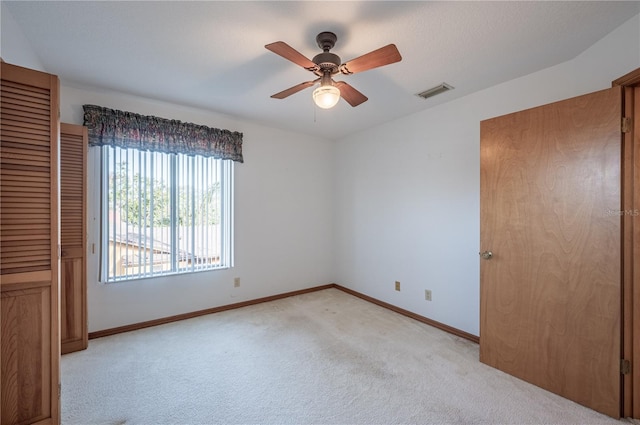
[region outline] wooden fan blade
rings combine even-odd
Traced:
[[[314,71],[319,68],[316,64],[297,51],[287,44],[281,41],[280,41],[265,45],[265,48],[302,67],[310,71]]]
[[[360,92],[345,82],[341,81],[333,83],[340,90],[340,94],[343,99],[353,107],[355,107],[368,100],[368,98]]]
[[[313,86],[320,79],[315,79],[317,80],[304,82],[280,92],[275,94],[270,97],[272,98],[283,99],[304,89]]]
[[[378,67],[401,61],[402,58],[398,50],[394,44],[390,44],[342,64],[338,69],[344,74],[352,74],[372,69]]]

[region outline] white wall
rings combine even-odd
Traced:
[[[330,283],[332,275],[331,158],[333,144],[324,140],[245,123],[217,114],[117,93],[61,86],[61,121],[82,124],[82,104],[89,103],[122,110],[191,122],[244,133],[243,152],[245,164],[235,164],[235,266],[231,269],[113,284],[98,284],[98,253],[88,256],[88,295],[89,331],[95,331],[262,297]],[[91,195],[89,209],[89,247],[94,243],[99,247],[98,204],[98,166],[93,155],[88,164],[89,172],[88,183]],[[233,277],[241,277],[241,288],[233,288]]]
[[[44,68],[40,60],[31,47],[24,34],[12,15],[9,11],[4,2],[0,2],[0,26],[1,30],[0,43],[0,56],[5,62],[37,70],[44,71]]]
[[[609,87],[613,80],[640,66],[640,18],[636,16],[572,60],[545,70],[499,85],[448,103],[368,130],[341,140],[335,148],[335,180],[336,204],[334,215],[336,229],[335,256],[337,283],[408,310],[475,335],[479,335],[479,143],[481,120]],[[433,301],[425,302],[424,289],[432,289]],[[401,292],[394,291],[394,280],[401,281]]]

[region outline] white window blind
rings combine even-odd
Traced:
[[[186,273],[232,267],[232,248],[233,162],[229,160],[145,151],[108,146],[102,146],[102,247],[101,279],[104,283],[179,273]]]

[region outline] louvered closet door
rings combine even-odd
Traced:
[[[1,354],[1,424],[59,423],[59,367],[60,347],[59,342],[58,237],[58,159],[57,155],[59,130],[58,117],[58,79],[54,76],[1,62],[0,125],[0,224]]]
[[[60,219],[61,257],[60,270],[61,352],[64,354],[88,348],[88,334],[86,313],[86,222],[85,217],[86,195],[86,166],[87,144],[87,128],[82,126],[62,123],[60,135]]]

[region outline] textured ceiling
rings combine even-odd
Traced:
[[[332,139],[338,139],[378,123],[398,118],[511,79],[572,59],[605,35],[640,12],[640,2],[578,1],[495,2],[375,1],[342,2],[338,1],[276,1],[70,2],[3,1],[47,71],[59,75],[63,84],[108,89],[205,109],[270,126]],[[311,100],[312,89],[307,89],[282,100],[271,99],[270,95],[315,77],[309,72],[265,49],[263,45],[276,41],[284,41],[310,59],[320,51],[314,37],[323,30],[337,33],[338,40],[333,50],[345,62],[389,43],[395,43],[403,57],[401,62],[350,76],[336,76],[335,80],[344,80],[369,97],[368,101],[354,109],[343,101],[331,110],[319,110]],[[414,95],[443,82],[451,84],[454,90],[426,100]]]

